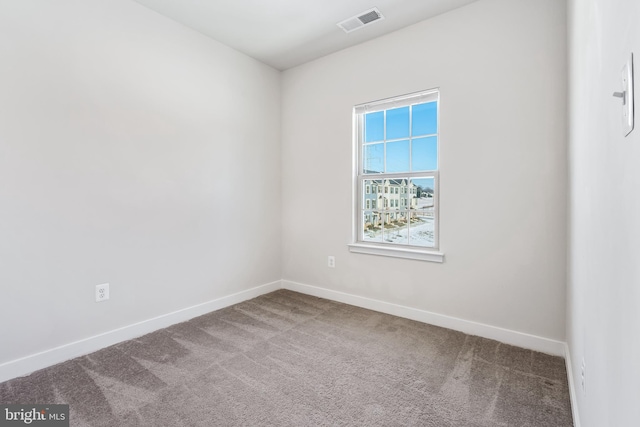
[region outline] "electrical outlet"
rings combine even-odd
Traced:
[[[109,285],[110,284],[106,283],[104,284],[96,285],[95,295],[96,301],[96,302],[100,302],[105,301],[109,299]]]
[[[328,256],[328,267],[333,268],[335,268],[335,257],[333,256]]]
[[[582,391],[585,395],[586,393],[586,366],[584,358],[582,359],[581,370],[581,385]]]

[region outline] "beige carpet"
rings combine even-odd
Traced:
[[[70,403],[71,426],[463,426],[554,427],[573,426],[565,368],[562,359],[441,328],[292,292],[281,290],[37,372],[29,376],[0,384],[0,403]]]

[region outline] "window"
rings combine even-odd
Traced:
[[[438,238],[439,128],[439,90],[432,90],[356,106],[354,110],[355,139],[357,158],[355,162],[354,184],[356,199],[354,203],[355,216],[354,225],[354,242],[350,245],[351,251],[443,262],[443,255],[437,251],[439,245]],[[380,193],[383,187],[385,196],[382,207],[365,202],[368,188],[377,186]]]

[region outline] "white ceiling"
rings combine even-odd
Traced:
[[[258,0],[134,0],[143,5],[280,70],[286,69],[371,39],[468,4],[476,0]],[[376,6],[386,18],[348,34],[335,25],[341,21],[359,14]]]

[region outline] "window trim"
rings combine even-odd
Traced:
[[[381,100],[356,106],[353,109],[352,120],[352,180],[352,241],[348,245],[350,252],[391,257],[444,263],[444,253],[440,251],[440,193],[439,189],[440,179],[441,136],[440,127],[440,88],[435,88],[419,92]],[[360,134],[363,130],[362,118],[368,113],[402,107],[404,106],[433,101],[437,102],[438,157],[437,161],[438,169],[434,171],[404,172],[366,175],[360,173],[363,152]],[[377,179],[410,178],[420,176],[434,177],[434,213],[436,220],[434,231],[434,247],[424,247],[395,244],[386,244],[378,242],[367,242],[362,240],[360,226],[362,220],[360,216],[364,210],[363,190],[362,186],[365,179]],[[407,189],[407,194],[416,194],[413,189]],[[407,204],[405,209],[409,209],[411,205]]]
[[[383,246],[372,244],[359,242],[347,244],[351,253],[356,253],[385,256],[390,257],[426,261],[441,263],[444,262],[444,253],[434,250],[417,250],[413,247]]]

